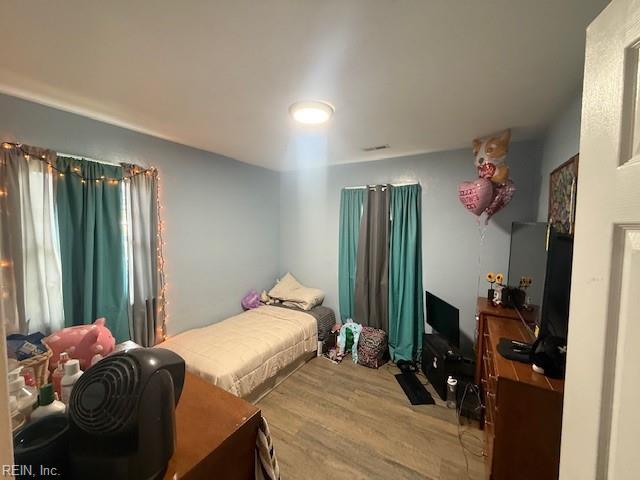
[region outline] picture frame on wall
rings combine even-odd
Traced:
[[[573,235],[575,223],[575,212],[578,174],[579,154],[577,154],[571,158],[550,173],[549,186],[548,222],[557,232],[566,234]]]

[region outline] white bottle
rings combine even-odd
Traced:
[[[38,406],[31,415],[31,420],[34,421],[49,415],[59,413],[64,413],[66,409],[65,405],[61,402],[55,399],[55,395],[53,385],[49,383],[40,388],[38,399]]]
[[[17,407],[25,418],[28,420],[37,402],[38,395],[36,388],[26,386],[25,379],[21,374],[22,366],[8,373],[8,377],[9,395],[16,397]]]
[[[446,403],[447,407],[452,409],[456,408],[456,397],[457,381],[458,380],[449,375],[447,382],[447,390]]]
[[[25,418],[23,414],[19,411],[17,400],[15,396],[9,396],[9,402],[11,419],[12,431],[15,431],[22,426],[25,422]]]
[[[67,361],[64,365],[64,375],[61,381],[61,399],[64,404],[68,405],[71,394],[72,389],[77,380],[79,379],[83,372],[80,370],[79,363],[78,359],[72,359]]]

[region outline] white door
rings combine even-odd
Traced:
[[[614,0],[587,29],[587,40],[580,149],[580,166],[575,239],[560,475],[561,480],[587,480],[591,479],[636,480],[640,478],[640,73],[638,60],[640,49],[640,0]]]

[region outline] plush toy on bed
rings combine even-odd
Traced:
[[[244,296],[241,302],[242,307],[245,311],[251,309],[257,308],[261,305],[260,300],[260,296],[257,291],[252,289]]]
[[[51,349],[53,353],[49,363],[49,368],[52,372],[57,367],[59,359],[60,353],[64,352],[68,353],[70,358],[79,360],[81,369],[84,371],[99,360],[113,351],[115,347],[115,340],[110,331],[105,325],[105,318],[100,318],[90,325],[81,325],[65,328],[43,339],[44,343]]]
[[[260,301],[262,304],[269,305],[274,305],[279,303],[281,302],[277,299],[270,297],[266,291],[267,290],[263,290],[260,296]]]

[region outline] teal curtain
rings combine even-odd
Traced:
[[[123,201],[120,181],[113,180],[122,178],[122,167],[58,156],[57,167],[64,175],[57,175],[56,196],[61,253],[65,322],[67,326],[92,323],[96,318],[105,317],[107,325],[118,343],[130,339],[127,304],[128,299],[125,238],[123,228]],[[83,181],[77,174],[81,174],[87,180]]]
[[[421,242],[421,185],[407,185],[392,188],[390,207],[391,218],[389,260],[389,350],[393,361],[418,359],[421,354],[424,329],[424,319]]]
[[[354,311],[356,268],[357,251],[361,220],[366,192],[365,188],[351,189],[346,188],[341,191],[340,208],[339,243],[339,270],[338,275],[340,316],[343,321],[349,318],[353,318]]]

